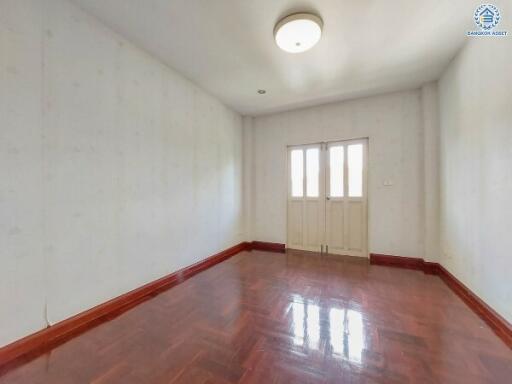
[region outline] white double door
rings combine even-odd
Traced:
[[[300,250],[317,251],[345,255],[367,257],[367,139],[313,144],[288,147],[288,180],[287,247]]]

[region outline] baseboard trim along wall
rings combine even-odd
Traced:
[[[142,302],[186,280],[194,275],[215,265],[243,251],[260,250],[276,252],[285,252],[285,245],[276,243],[254,241],[250,242],[243,242],[182,269],[131,291],[49,327],[10,344],[0,349],[0,371],[8,364],[18,360],[29,359],[40,354],[52,346],[57,345],[80,333],[120,314]]]
[[[251,249],[256,250],[284,253],[286,248],[285,244],[277,243],[265,242],[257,241],[253,241],[251,244]]]
[[[498,336],[512,349],[512,325],[481,299],[439,263],[427,262],[420,258],[404,257],[370,253],[370,264],[394,267],[418,270],[428,274],[438,275],[449,288],[456,294],[483,320],[487,323],[497,336]]]

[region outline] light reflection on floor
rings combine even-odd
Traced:
[[[362,353],[365,346],[365,337],[363,319],[362,314],[358,311],[351,309],[334,307],[328,308],[322,307],[309,300],[305,299],[298,295],[294,295],[291,302],[293,342],[297,346],[307,348],[313,350],[318,350],[321,345],[328,345],[334,358],[344,359],[356,363],[362,363]]]
[[[304,345],[304,341],[305,332],[307,332],[307,322],[305,318],[305,303],[293,302],[292,305],[293,322],[293,326],[294,344],[297,345]]]

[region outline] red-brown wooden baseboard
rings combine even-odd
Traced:
[[[138,288],[72,317],[10,344],[0,349],[0,369],[7,364],[23,357],[30,357],[39,353],[50,346],[56,345],[78,334],[120,314],[143,301],[184,281],[194,275],[219,263],[233,256],[242,251],[251,249],[251,243],[243,242],[192,265]]]
[[[498,336],[512,349],[512,325],[481,299],[439,263],[427,262],[420,258],[415,258],[376,254],[370,254],[370,264],[386,266],[410,269],[420,270],[428,274],[438,275],[452,291],[456,294],[483,320],[487,323],[497,336]]]
[[[438,265],[438,274],[443,281],[481,318],[485,321],[500,338],[512,349],[512,325],[481,299],[446,269],[442,265]]]
[[[265,251],[284,253],[285,251],[285,244],[268,242],[257,241],[253,241],[250,245],[251,249]]]
[[[370,256],[370,263],[372,264],[379,265],[396,267],[408,269],[421,270],[423,271],[424,267],[424,263],[423,259],[417,258],[397,256],[392,256],[388,255],[371,253]]]

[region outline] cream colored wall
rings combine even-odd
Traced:
[[[41,71],[42,65],[41,46],[42,32],[41,1],[0,0],[0,346],[41,329],[47,325],[44,319],[46,294],[45,283],[45,262],[42,251],[44,234],[43,187],[42,161],[43,157],[42,139],[42,80]]]
[[[369,141],[369,252],[406,256],[424,257],[425,253],[424,148],[423,136],[422,91],[416,90],[371,97],[253,118],[252,141],[253,174],[252,179],[252,237],[257,240],[286,243],[286,193],[287,183],[286,162],[286,146],[290,145],[368,137]],[[384,181],[391,181],[393,186],[384,186]]]
[[[0,181],[0,346],[52,324],[245,240],[242,193],[242,118],[179,75],[65,0],[0,0]]]
[[[439,159],[440,135],[438,82],[424,85],[421,89],[422,112],[423,128],[423,142],[424,168],[423,191],[425,219],[425,234],[424,245],[425,243],[424,258],[428,261],[435,262],[439,262],[439,240],[440,200],[439,202],[440,192]]]
[[[472,38],[451,64],[440,80],[441,154],[441,245],[440,262],[452,273],[487,303],[512,323],[512,237],[510,233],[510,222],[512,215],[512,108],[512,37],[503,38]],[[512,7],[506,8],[504,2],[497,4],[505,16],[499,29],[507,29],[512,34]]]
[[[253,206],[255,197],[254,194],[254,184],[253,177],[254,173],[253,169],[254,165],[253,156],[253,148],[252,144],[253,136],[253,119],[250,117],[244,117],[243,120],[243,185],[244,207],[244,229],[246,241],[254,241],[252,233],[253,223],[252,224]]]

